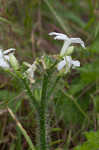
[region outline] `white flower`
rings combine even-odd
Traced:
[[[66,69],[66,73],[69,72],[70,68],[80,67],[78,66],[80,66],[80,62],[78,60],[74,61],[76,60],[72,60],[71,56],[66,56],[65,55],[64,60],[60,61],[57,66],[58,71],[59,71],[65,67]]]
[[[77,59],[76,61],[72,60],[72,68],[75,69],[76,67],[80,67],[80,63]]]
[[[55,36],[54,39],[59,40],[63,40],[64,42],[63,46],[60,53],[60,56],[64,56],[66,53],[70,45],[74,43],[79,43],[84,49],[85,47],[84,42],[79,38],[70,38],[66,35],[61,33],[52,32],[48,34],[50,35],[54,35]]]
[[[29,68],[26,72],[30,78],[34,78],[34,73],[37,67],[36,66],[34,62],[33,64],[29,66]]]
[[[2,53],[5,55],[9,55],[7,54],[12,53],[16,50],[15,48],[11,48],[6,50]]]
[[[8,63],[4,58],[4,56],[2,50],[0,48],[0,67],[3,68],[9,68],[10,67]]]
[[[34,78],[34,74],[37,68],[36,64],[38,63],[35,61],[34,62],[32,65],[26,62],[24,62],[24,66],[25,65],[28,67],[30,67],[25,71],[24,75],[28,76],[27,77],[31,82],[32,83],[36,82],[35,81]]]
[[[9,59],[10,59],[9,55],[12,54],[14,53],[12,52],[16,49],[12,48],[4,51],[1,49],[0,50],[0,67],[5,69],[9,69],[10,68]]]

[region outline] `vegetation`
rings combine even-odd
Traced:
[[[99,52],[99,11],[98,0],[93,1],[91,0],[85,0],[81,1],[77,0],[28,0],[30,1],[24,0],[20,1],[16,0],[0,0],[0,49],[8,49],[12,47],[16,49],[15,53],[16,57],[13,56],[11,62],[11,70],[4,70],[0,67],[0,149],[3,150],[99,150],[99,78],[98,80],[99,72],[99,58],[98,60]],[[56,66],[62,59],[59,55],[63,42],[64,41],[53,40],[53,38],[47,34],[51,32],[56,32],[65,34],[69,37],[80,37],[84,41],[86,49],[84,49],[79,45],[74,45],[74,49],[72,55],[73,60],[80,60],[81,66],[75,69],[70,70],[68,74],[62,70],[61,72],[57,71]],[[35,64],[37,68],[33,67],[34,70],[31,78],[26,75],[30,72],[26,72],[31,65],[29,64]],[[15,63],[12,63],[13,58]]]

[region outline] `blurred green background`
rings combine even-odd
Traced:
[[[51,131],[52,141],[52,150],[72,150],[78,145],[84,142],[85,138],[83,133],[86,131],[97,131],[99,127],[99,76],[99,10],[99,1],[97,0],[32,0],[0,0],[0,48],[5,49],[11,48],[16,48],[16,56],[20,62],[25,61],[32,63],[37,56],[41,56],[47,54],[56,54],[60,52],[61,47],[63,43],[60,41],[56,41],[52,38],[48,36],[48,32],[60,32],[66,34],[70,37],[80,37],[85,42],[86,50],[82,50],[81,46],[77,46],[73,55],[74,58],[80,60],[82,66],[76,71],[74,70],[67,76],[62,80],[62,86],[59,85],[58,90],[56,90],[55,97],[53,95],[53,106],[50,110],[52,119],[52,129],[56,129]],[[21,134],[15,123],[11,118],[6,111],[6,107],[10,106],[17,115],[19,120],[31,138],[35,145],[36,125],[35,112],[30,106],[28,102],[28,98],[24,93],[17,82],[9,77],[9,78],[2,72],[0,72],[0,150],[29,150],[28,146],[24,138]],[[90,118],[91,122],[87,121],[85,116],[80,112],[79,106]],[[65,87],[64,92],[59,90],[64,87]],[[36,92],[36,96],[39,96],[39,92]]]

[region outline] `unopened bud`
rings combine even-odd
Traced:
[[[13,54],[12,52],[10,55],[9,53],[9,62],[12,67],[14,70],[18,70],[19,68],[19,64],[16,58]]]
[[[65,55],[71,55],[72,54],[74,50],[74,46],[70,46],[66,51]]]

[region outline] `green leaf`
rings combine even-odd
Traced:
[[[95,132],[91,131],[90,132],[86,132],[85,135],[87,139],[86,143],[85,141],[81,146],[74,147],[76,148],[73,150],[99,150],[99,131]]]
[[[0,17],[0,22],[2,22],[12,25],[12,23],[10,21],[3,17]]]

